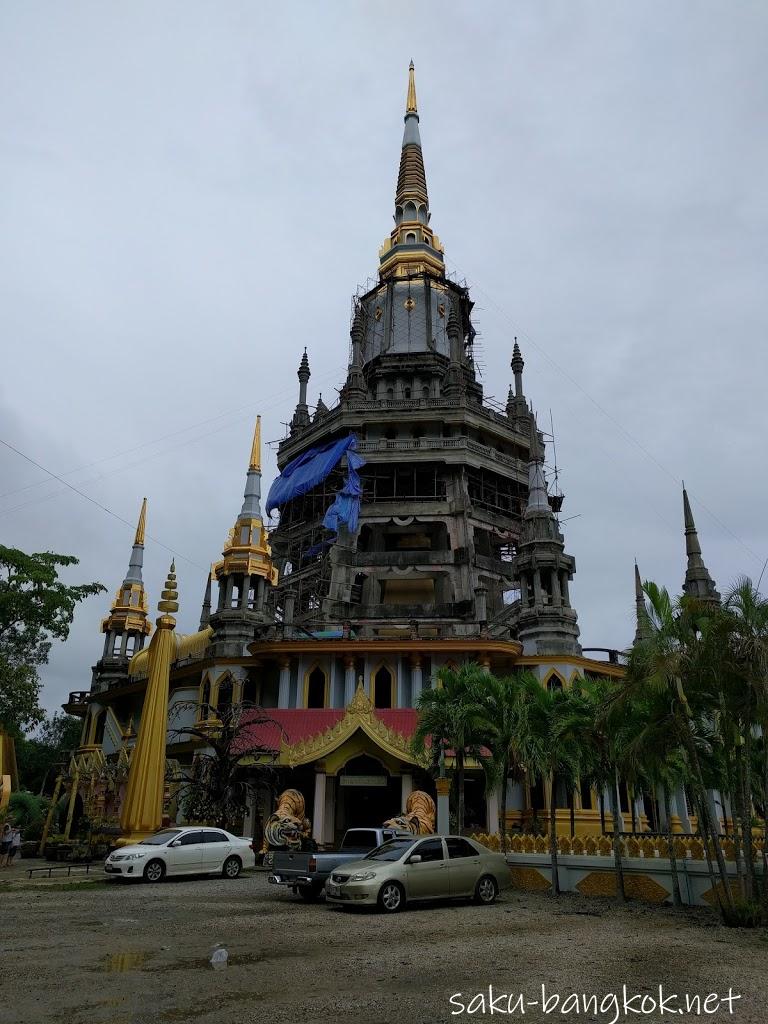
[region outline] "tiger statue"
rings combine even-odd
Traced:
[[[383,823],[383,827],[390,827],[420,835],[435,834],[436,807],[433,798],[426,792],[417,790],[410,793],[407,799],[405,810],[402,815],[389,819]]]
[[[301,849],[304,842],[309,840],[311,835],[311,822],[305,816],[305,801],[303,795],[297,789],[287,789],[279,796],[276,810],[271,814],[265,825],[264,834],[267,846],[271,849],[282,848]]]

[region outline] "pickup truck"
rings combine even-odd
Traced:
[[[265,854],[264,865],[270,869],[269,883],[286,886],[299,895],[307,902],[314,902],[320,895],[331,872],[341,864],[360,859],[372,850],[393,838],[412,835],[395,828],[355,828],[347,830],[338,850],[325,852],[281,851],[270,851]]]

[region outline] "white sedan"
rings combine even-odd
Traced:
[[[150,836],[138,844],[121,847],[110,854],[105,862],[105,872],[134,880],[141,879],[151,882],[160,882],[167,875],[217,874],[229,879],[236,879],[244,867],[255,868],[255,856],[251,839],[238,837],[221,829],[190,826],[167,828]]]

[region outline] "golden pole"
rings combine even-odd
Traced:
[[[148,682],[135,746],[132,753],[126,791],[121,810],[120,822],[122,834],[116,845],[121,846],[141,841],[161,827],[165,775],[169,680],[171,665],[176,656],[175,618],[170,613],[178,611],[175,566],[173,562],[157,609],[162,613],[156,621],[157,628],[150,642],[148,653]]]
[[[79,784],[79,773],[76,768],[72,780],[72,787],[70,793],[65,829],[64,833],[65,839],[69,840],[73,818],[76,798]]]
[[[38,855],[42,855],[48,836],[63,782],[63,777],[60,773],[56,780],[55,786],[49,809],[47,815],[40,843],[38,849]]]

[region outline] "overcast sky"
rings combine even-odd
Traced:
[[[377,249],[390,230],[409,62],[414,59],[433,227],[445,245],[447,265],[473,289],[485,392],[504,401],[514,334],[525,355],[525,390],[546,427],[552,409],[563,491],[566,545],[578,563],[572,591],[584,646],[625,647],[633,634],[633,558],[645,577],[678,589],[685,569],[680,480],[688,484],[706,562],[722,591],[741,572],[757,578],[767,555],[765,474],[768,257],[768,6],[763,2],[441,2],[134,3],[5,3],[0,10],[0,437],[126,520],[135,522],[143,495],[149,498],[146,580],[153,610],[173,550],[178,553],[182,631],[196,629],[206,574],[239,510],[255,414],[262,412],[265,440],[281,438],[297,398],[296,368],[306,344],[312,370],[309,401],[332,401],[346,371],[351,293],[377,269]],[[110,592],[79,607],[68,644],[56,646],[42,677],[47,708],[90,686],[90,668],[102,651],[99,624],[127,567],[133,530],[0,446],[0,542],[25,549],[72,553],[81,560],[70,581],[101,580]]]

